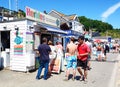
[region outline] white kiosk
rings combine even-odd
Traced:
[[[9,32],[10,40],[10,48],[8,49],[4,49],[6,50],[1,52],[1,57],[3,57],[4,61],[4,67],[8,67],[9,66],[11,70],[22,71],[26,72],[30,70],[35,68],[35,58],[33,46],[34,43],[32,42],[34,41],[33,37],[34,29],[30,28],[30,26],[32,26],[34,22],[26,19],[21,19],[21,20],[6,22],[0,23],[0,30],[9,31],[10,33]],[[6,27],[5,29],[3,28]]]
[[[35,63],[35,57],[33,47],[33,31],[31,31],[30,27],[29,29],[30,21],[26,20],[27,21],[21,21],[21,23],[17,22],[18,23],[14,30],[12,31],[11,32],[11,49],[10,54],[11,58],[10,65],[12,67],[9,67],[13,70],[28,71],[32,66],[34,69]]]
[[[58,19],[50,16],[48,15],[35,10],[28,7],[26,7],[26,18],[24,19],[15,20],[7,22],[0,23],[0,30],[9,31],[10,41],[10,51],[9,49],[10,55],[9,54],[10,61],[9,59],[10,64],[10,66],[9,64],[11,70],[20,71],[26,72],[32,69],[35,69],[35,50],[41,42],[40,41],[42,36],[41,35],[44,30],[45,35],[47,33],[52,34],[48,32],[53,32],[66,34],[67,33],[57,28],[53,28],[53,26],[55,27],[59,27],[60,23]],[[49,27],[39,25],[43,23],[45,25],[49,25]],[[34,33],[38,31],[40,35]],[[40,27],[44,27],[44,29],[42,28]],[[47,35],[46,35],[47,37],[49,36]],[[6,56],[6,53],[5,54]]]

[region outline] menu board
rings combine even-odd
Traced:
[[[55,60],[54,58],[50,66],[52,70],[52,72],[56,73],[60,73],[60,71],[61,59],[60,58],[56,58]]]
[[[57,51],[57,55],[55,59],[54,58],[50,66],[52,70],[52,72],[59,73],[60,73],[61,63],[61,57],[62,59],[61,50],[59,48]]]
[[[22,56],[24,52],[23,53],[24,49],[24,45],[23,40],[24,42],[24,36],[23,38],[24,34],[23,31],[20,31],[18,30],[14,32],[13,31],[12,36],[15,36],[13,37],[12,37],[12,41],[13,41],[12,45],[13,49],[13,53],[14,55],[18,55]]]
[[[33,38],[33,33],[31,33],[27,32],[26,35],[26,52],[32,52],[33,50],[33,43],[34,45]]]
[[[34,49],[38,49],[38,47],[40,43],[40,35],[37,33],[35,33],[34,36],[35,37],[34,44]]]

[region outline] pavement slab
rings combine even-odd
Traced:
[[[112,73],[114,69],[114,66],[117,61],[116,60],[116,56],[117,58],[118,54],[114,54],[108,53],[107,55],[107,59],[108,58],[106,62],[101,62],[97,61],[93,58],[91,61],[91,65],[92,69],[89,71],[88,72],[88,81],[86,82],[78,80],[80,79],[80,76],[78,72],[77,71],[76,76],[77,80],[73,81],[71,78],[69,81],[63,81],[65,77],[65,72],[61,72],[60,74],[52,74],[52,75],[49,79],[45,80],[42,79],[38,80],[35,79],[37,72],[37,70],[33,72],[26,72],[28,73],[13,71],[6,69],[1,70],[0,73],[0,87],[74,87],[72,86],[77,87],[109,87],[108,85],[110,81]],[[69,76],[72,76],[72,72],[70,72],[71,75]],[[44,71],[43,69],[42,76]]]

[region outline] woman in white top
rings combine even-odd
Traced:
[[[53,45],[52,41],[48,41],[48,45],[49,45],[51,49],[51,53],[49,55],[50,60],[49,65],[49,73],[47,74],[51,75],[52,65],[53,60],[56,58],[57,54],[57,50],[56,46]]]
[[[92,53],[95,58],[97,57],[97,49],[95,44],[94,44],[92,49]]]

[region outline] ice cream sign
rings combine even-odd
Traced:
[[[17,55],[22,56],[23,54],[23,46],[24,48],[23,43],[23,32],[19,32],[19,30],[18,30],[14,33],[15,35],[14,39],[13,37],[14,42],[13,46],[14,44],[14,55]]]
[[[55,18],[51,16],[38,11],[28,7],[26,7],[26,18],[39,22],[40,22],[51,25],[59,27],[60,26],[60,22],[59,19]]]

